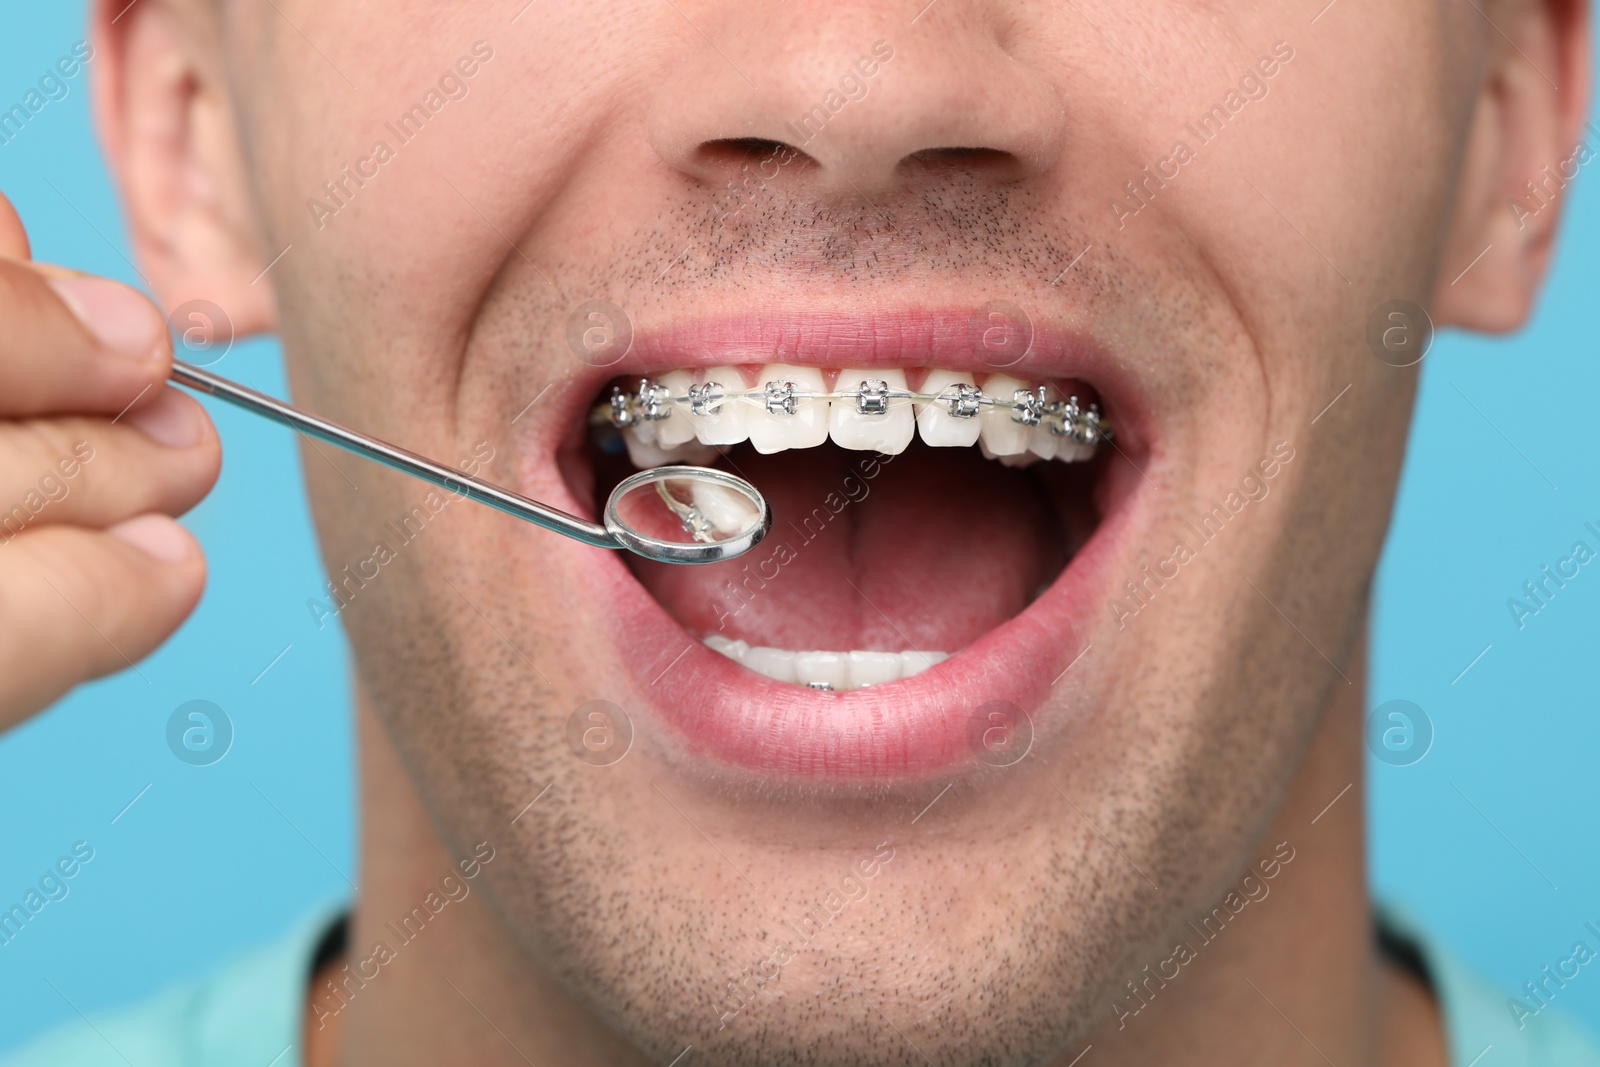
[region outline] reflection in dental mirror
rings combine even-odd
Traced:
[[[742,493],[717,483],[688,478],[672,478],[655,481],[654,486],[663,501],[697,542],[711,543],[747,532],[759,521],[760,515],[754,501]]]
[[[622,481],[612,493],[606,509],[605,526],[625,548],[648,558],[675,563],[700,563],[728,559],[747,551],[763,538],[771,522],[770,510],[761,494],[747,482],[723,471],[689,466],[669,466],[643,471]]]

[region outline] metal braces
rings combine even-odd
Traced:
[[[1016,390],[1009,399],[990,396],[971,384],[958,383],[937,394],[890,389],[886,380],[864,378],[856,389],[821,392],[802,390],[795,382],[782,379],[768,381],[758,389],[730,392],[718,381],[691,384],[684,395],[671,396],[666,386],[644,378],[631,393],[614,386],[610,398],[595,413],[620,429],[642,421],[659,421],[670,417],[674,406],[700,417],[714,416],[730,401],[754,404],[773,415],[795,415],[801,401],[854,401],[856,412],[864,416],[888,415],[890,400],[942,405],[951,417],[971,420],[987,408],[1010,411],[1011,421],[1027,427],[1043,426],[1056,436],[1068,437],[1078,444],[1093,445],[1113,438],[1112,427],[1104,421],[1097,403],[1081,406],[1077,395],[1053,401],[1049,385]]]

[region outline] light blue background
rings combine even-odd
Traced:
[[[1505,603],[1580,538],[1600,547],[1582,523],[1600,520],[1595,400],[1600,388],[1592,315],[1599,269],[1600,204],[1587,177],[1578,184],[1548,293],[1531,327],[1508,341],[1444,336],[1426,362],[1421,400],[1393,534],[1379,576],[1371,704],[1404,697],[1426,709],[1437,731],[1431,752],[1410,768],[1371,763],[1373,884],[1385,895],[1401,899],[1485,975],[1512,990],[1569,952],[1586,919],[1600,924],[1600,733],[1595,696],[1600,677],[1600,561],[1588,566],[1519,632]],[[349,892],[354,873],[354,814],[345,640],[336,628],[318,631],[304,603],[323,587],[290,433],[213,405],[228,450],[220,486],[187,520],[209,552],[212,584],[198,612],[173,640],[139,668],[90,686],[0,741],[0,903],[10,904],[79,839],[97,850],[63,901],[49,904],[0,955],[0,1050],[76,1014],[128,1001],[279,932],[314,905]],[[138,283],[87,115],[87,74],[78,75],[67,99],[49,104],[0,155],[0,183],[29,225],[37,257]],[[8,106],[83,35],[80,3],[12,5],[0,51],[0,106]],[[236,727],[232,750],[217,765],[197,769],[175,759],[165,745],[166,718],[189,699],[210,699],[224,708]],[[240,343],[218,369],[271,393],[285,390],[275,344]],[[1586,967],[1557,998],[1600,1031],[1600,969]]]

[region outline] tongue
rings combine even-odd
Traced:
[[[636,575],[670,614],[698,637],[716,633],[751,644],[795,650],[956,651],[1020,612],[1065,564],[1065,544],[1049,497],[1033,474],[984,460],[975,449],[931,448],[916,444],[897,458],[843,450],[831,445],[764,456],[740,448],[730,468],[755,484],[771,503],[775,523],[766,541],[738,561],[700,566],[676,566],[630,559]]]

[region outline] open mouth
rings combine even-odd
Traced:
[[[1031,384],[1001,373],[976,376],[943,369],[837,369],[772,364],[671,370],[655,378],[613,384],[593,419],[600,487],[608,489],[634,470],[684,463],[726,468],[762,487],[776,515],[785,516],[793,554],[762,573],[730,563],[689,569],[630,559],[634,573],[670,615],[714,650],[774,681],[834,692],[893,683],[920,673],[1017,614],[1048,587],[1093,528],[1092,478],[1084,471],[1108,431],[1083,383]]]
[[[623,561],[643,602],[622,629],[624,652],[652,662],[640,674],[690,733],[733,761],[806,773],[924,769],[970,754],[966,726],[978,708],[1002,706],[1025,718],[1081,646],[1082,603],[1048,605],[1126,492],[1127,480],[1107,475],[1122,459],[1116,402],[1085,374],[1043,364],[994,369],[909,350],[861,365],[808,362],[803,347],[784,362],[717,362],[662,353],[604,382],[589,407],[581,446],[569,448],[597,502],[638,469],[689,463],[726,470],[754,484],[766,496],[775,520],[767,541],[739,560],[689,567],[630,557]]]

